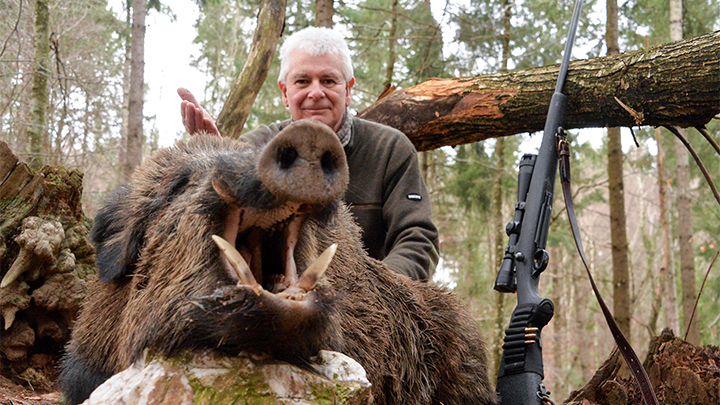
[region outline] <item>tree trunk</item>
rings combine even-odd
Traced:
[[[128,145],[128,137],[130,86],[132,55],[131,48],[131,33],[130,37],[126,38],[125,43],[125,57],[123,67],[123,82],[122,86],[123,92],[122,113],[122,119],[120,131],[120,146],[118,152],[117,160],[120,164],[120,170],[116,171],[116,180],[118,184],[124,182],[125,176],[125,167]],[[130,32],[132,32],[132,10],[130,0],[126,0],[126,25]]]
[[[505,229],[503,222],[504,217],[502,212],[503,200],[503,177],[505,169],[504,148],[504,138],[497,138],[494,152],[495,156],[495,170],[493,176],[493,231],[494,235],[493,242],[493,266],[490,271],[497,271],[501,266],[504,256],[505,245],[507,242],[507,236],[504,231]],[[495,291],[495,336],[493,337],[492,356],[496,370],[498,370],[500,365],[502,353],[502,346],[505,335],[504,331],[508,321],[508,318],[504,312],[505,293]]]
[[[626,226],[623,173],[623,154],[621,140],[621,132],[619,127],[608,128],[607,163],[609,198],[613,287],[613,313],[619,327],[629,341],[631,341],[631,305],[629,283],[629,273],[628,246]],[[607,51],[608,55],[619,55],[619,46],[618,11],[617,0],[607,0],[606,4],[607,16],[606,35]]]
[[[503,193],[503,178],[506,168],[504,156],[505,144],[504,138],[497,138],[494,152],[496,164],[493,181],[493,216],[494,244],[493,248],[495,260],[493,270],[499,269],[504,258],[504,252],[507,236],[504,230],[502,208],[504,204]],[[499,370],[502,354],[502,343],[504,338],[507,321],[507,317],[504,311],[506,294],[496,292],[495,310],[496,314],[495,319],[496,326],[492,356],[494,361],[495,370]],[[512,10],[510,0],[503,0],[502,6],[504,10],[503,21],[502,53],[501,70],[507,71],[510,54],[510,43]]]
[[[83,213],[81,203],[83,173],[76,170],[69,170],[59,167],[44,166],[37,173],[18,159],[4,141],[0,141],[0,261],[0,356],[2,360],[1,374],[6,376],[9,369],[15,376],[22,375],[33,364],[31,360],[39,354],[47,356],[65,345],[69,337],[69,330],[85,297],[86,281],[95,274],[95,250],[87,239],[90,223]],[[0,383],[0,398],[5,398],[1,392],[5,385]]]
[[[663,293],[661,294],[665,317],[665,327],[670,328],[674,331],[680,331],[677,307],[677,299],[674,267],[672,261],[672,249],[670,241],[671,236],[668,220],[667,191],[666,172],[665,153],[665,149],[661,141],[661,131],[658,127],[655,131],[655,137],[658,148],[657,157],[657,174],[658,180],[660,225],[662,236],[662,263],[660,269],[660,275]]]
[[[690,179],[688,152],[680,140],[675,138],[676,160],[676,171],[677,179],[676,192],[678,215],[679,246],[683,315],[683,325],[686,338],[692,344],[699,345],[700,339],[697,321],[689,324],[696,297],[695,280],[694,253],[692,244],[693,230],[691,219],[691,212],[692,206],[689,193],[690,189],[689,185]],[[682,0],[670,0],[670,32],[672,41],[681,41],[683,36],[682,25]],[[683,129],[679,129],[682,135],[687,139],[687,135]]]
[[[580,128],[646,125],[655,126],[668,125],[684,127],[704,125],[720,112],[720,31],[688,40],[620,54],[571,62],[565,89],[568,96],[568,107],[565,128]],[[380,100],[360,113],[360,117],[392,126],[404,132],[420,151],[478,141],[490,138],[543,130],[550,99],[555,87],[559,65],[544,67],[511,72],[452,79],[432,79],[404,90],[398,91]],[[629,108],[622,107],[615,98]]]
[[[396,60],[396,54],[395,47],[396,43],[398,11],[399,0],[394,0],[392,6],[392,16],[388,42],[388,57],[383,94],[390,89],[393,84],[394,67]]]
[[[696,298],[694,256],[694,252],[692,244],[693,231],[691,214],[692,206],[689,184],[690,180],[688,152],[683,144],[677,138],[675,142],[676,162],[676,202],[678,214],[679,252],[680,260],[681,294],[683,312],[682,323],[683,330],[687,335],[687,341],[699,346],[699,332],[696,319],[690,326],[688,323],[690,319]]]
[[[620,127],[608,128],[608,158],[607,163],[609,198],[613,285],[613,314],[622,332],[630,340],[630,329],[631,303],[629,289],[629,275],[628,244],[626,230],[623,172],[623,155],[620,136]]]
[[[236,139],[240,136],[245,123],[251,111],[254,102],[266,78],[278,44],[284,25],[286,0],[263,0],[258,17],[257,27],[254,33],[252,45],[246,61],[240,74],[235,80],[230,93],[218,117],[217,125],[221,133]]]
[[[144,49],[145,29],[146,5],[145,0],[132,0],[132,9],[133,13],[132,22],[130,89],[128,108],[128,135],[125,159],[123,166],[123,181],[128,181],[132,171],[142,162],[143,130],[143,104],[144,82]]]
[[[49,72],[49,15],[48,0],[36,0],[35,5],[34,36],[34,57],[30,107],[31,109],[28,135],[30,146],[30,166],[36,170],[42,167],[45,156],[49,150],[47,119],[47,111],[49,100],[48,80]]]
[[[316,12],[315,27],[324,27],[333,28],[333,16],[335,11],[334,9],[333,0],[316,0]]]

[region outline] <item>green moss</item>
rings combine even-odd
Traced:
[[[281,403],[281,399],[270,388],[266,380],[267,376],[263,368],[269,365],[264,363],[267,359],[260,360],[241,356],[236,358],[214,357],[210,355],[206,358],[201,355],[199,362],[197,355],[187,353],[170,359],[161,360],[175,372],[186,376],[194,394],[193,404],[198,405],[230,404],[243,405],[268,405]],[[323,384],[316,379],[317,383],[308,383],[306,400],[319,405],[339,405],[357,402],[359,392],[352,387],[344,384]],[[202,375],[193,373],[188,370],[193,367],[204,368],[209,371],[217,368],[218,374],[209,373]]]
[[[19,198],[14,198],[14,199],[0,203],[0,211],[3,212],[2,220],[0,220],[0,238],[6,240],[10,237],[14,237],[19,232],[19,228],[22,220],[29,215],[31,211],[35,208],[34,205]]]
[[[261,375],[241,371],[234,369],[214,377],[213,383],[209,386],[202,383],[199,379],[190,377],[188,378],[190,386],[193,388],[194,396],[193,404],[198,405],[229,404],[239,404],[255,405],[276,404],[276,397],[272,393]]]
[[[342,384],[337,384],[333,387],[325,385],[319,384],[313,386],[311,391],[316,403],[320,405],[328,404],[329,405],[340,405],[349,403],[354,397],[355,391],[349,386]]]

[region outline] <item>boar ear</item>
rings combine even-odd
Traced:
[[[97,212],[94,225],[90,233],[90,238],[96,248],[96,259],[99,277],[102,282],[118,281],[121,277],[132,272],[144,240],[144,229],[126,229],[130,227],[136,228],[140,225],[127,219],[127,211],[123,203],[127,194],[127,187],[120,187],[103,207]]]
[[[235,200],[226,181],[221,175],[217,174],[215,179],[213,179],[211,183],[214,190],[223,201],[227,203],[233,203]]]

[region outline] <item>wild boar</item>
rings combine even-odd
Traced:
[[[301,365],[321,349],[340,351],[356,359],[366,369],[376,404],[492,404],[497,400],[487,377],[485,348],[474,322],[451,292],[397,275],[364,252],[359,229],[341,198],[349,180],[343,148],[330,128],[315,121],[302,120],[292,124],[262,146],[201,135],[154,154],[137,169],[128,185],[120,188],[97,215],[91,237],[97,249],[98,277],[74,327],[62,368],[60,383],[71,403],[81,402],[103,381],[140,359],[146,349],[152,354],[171,356],[189,350],[211,349],[233,356],[242,351],[269,354],[278,359]]]

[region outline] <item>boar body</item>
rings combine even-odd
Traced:
[[[446,290],[399,276],[366,254],[360,241],[360,231],[340,199],[347,182],[347,169],[342,148],[331,130],[320,123],[300,121],[277,135],[268,145],[258,146],[207,136],[196,136],[189,142],[156,152],[135,172],[129,185],[122,187],[98,213],[91,237],[97,248],[99,278],[91,287],[90,297],[78,318],[67,350],[60,382],[71,403],[82,402],[96,386],[142,357],[144,352],[170,357],[188,350],[216,350],[233,356],[242,351],[270,354],[279,359],[302,365],[321,349],[340,351],[356,359],[366,369],[376,404],[495,404],[495,395],[488,381],[484,345],[473,321],[453,295]],[[210,236],[214,234],[231,241],[247,260],[259,288],[240,281]],[[333,243],[338,248],[323,277],[307,291],[300,288],[303,272]],[[284,170],[299,170],[285,179]]]

